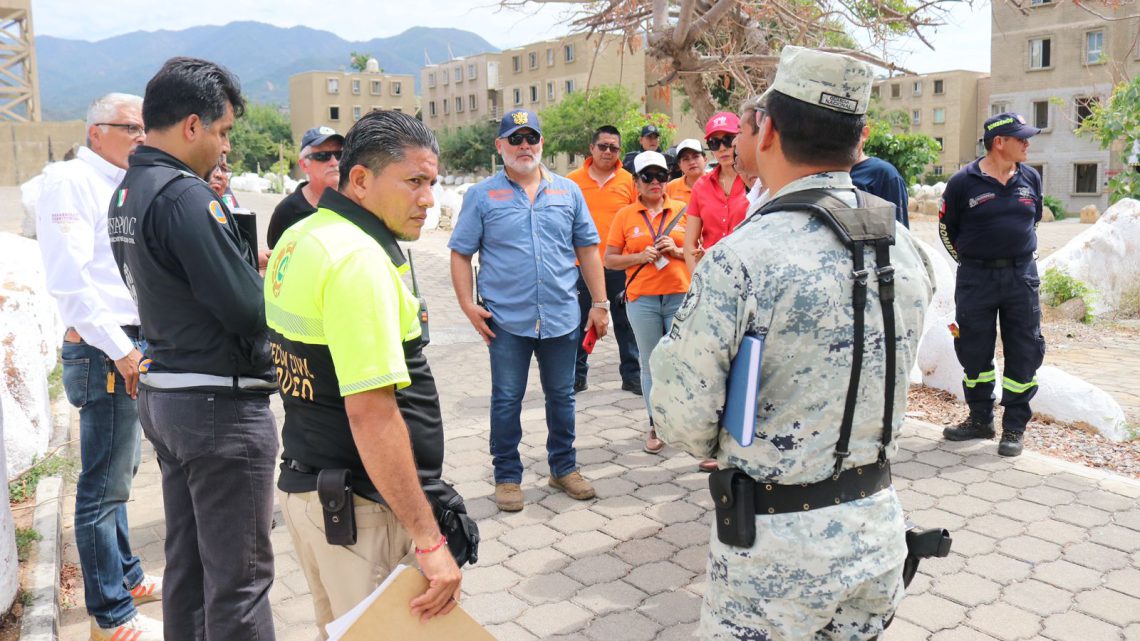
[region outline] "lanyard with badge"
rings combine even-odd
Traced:
[[[652,223],[645,210],[640,212],[652,237],[654,246],[658,239],[670,233],[680,218],[684,211],[684,208],[673,220],[668,226],[666,231],[664,211],[661,212],[661,218],[658,229],[654,230]],[[669,259],[666,255],[662,254],[653,263],[656,269],[660,270],[665,268],[668,265]]]

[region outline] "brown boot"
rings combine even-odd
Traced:
[[[551,487],[558,488],[562,490],[572,498],[578,500],[584,500],[596,497],[595,491],[588,481],[583,478],[578,470],[576,470],[562,477],[551,476],[548,482]]]
[[[512,512],[517,512],[522,510],[524,506],[523,496],[520,485],[516,483],[497,483],[495,487],[495,501],[497,506],[501,511]]]

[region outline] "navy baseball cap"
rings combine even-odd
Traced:
[[[326,126],[312,127],[304,133],[301,139],[301,148],[303,149],[307,147],[319,145],[330,139],[337,139],[343,144],[345,138],[331,128]]]
[[[521,129],[528,128],[533,130],[540,135],[542,133],[539,119],[537,114],[532,111],[523,109],[516,109],[505,114],[500,123],[498,138],[504,138]]]
[[[1042,130],[1028,125],[1024,117],[1019,114],[1011,112],[1006,112],[989,117],[984,123],[983,130],[983,140],[991,140],[998,136],[1006,136],[1026,139],[1038,134]]]
[[[640,137],[653,136],[659,136],[660,134],[659,129],[654,125],[650,124],[642,127],[640,134]]]

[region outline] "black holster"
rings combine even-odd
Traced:
[[[465,504],[461,495],[451,485],[440,479],[433,479],[422,483],[423,490],[430,503],[442,534],[446,537],[448,547],[458,566],[477,563],[478,558],[478,547],[480,540],[478,527],[474,520],[468,516]]]
[[[324,517],[324,529],[327,542],[332,545],[346,546],[355,544],[357,540],[353,494],[349,480],[349,469],[324,469],[317,474],[317,490]]]
[[[910,584],[917,571],[919,563],[922,559],[934,557],[946,557],[950,552],[952,541],[948,530],[940,528],[921,530],[914,525],[908,523],[906,534],[907,556],[904,562],[903,573],[904,587]]]
[[[755,482],[744,472],[736,468],[728,468],[712,472],[709,478],[709,485],[714,504],[718,540],[727,545],[749,549],[755,543],[756,533]]]

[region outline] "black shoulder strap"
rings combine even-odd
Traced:
[[[670,234],[683,216],[687,209],[687,203],[663,230],[660,236],[666,236]],[[637,276],[644,269],[648,263],[642,263],[626,281],[625,288],[627,291],[629,286]]]
[[[889,247],[894,244],[895,206],[887,201],[861,191],[856,191],[857,207],[852,207],[824,189],[814,189],[792,193],[768,202],[751,216],[750,220],[777,211],[803,211],[821,219],[851,251],[853,264],[853,322],[854,338],[852,366],[839,435],[836,445],[834,477],[838,476],[845,460],[850,454],[849,446],[865,348],[865,310],[867,302],[867,281],[869,273],[865,266],[865,249],[871,246],[875,250],[876,272],[879,285],[879,299],[883,317],[886,367],[884,386],[884,406],[879,463],[886,463],[886,450],[892,438],[893,409],[896,381],[896,349],[893,268],[890,264]]]

